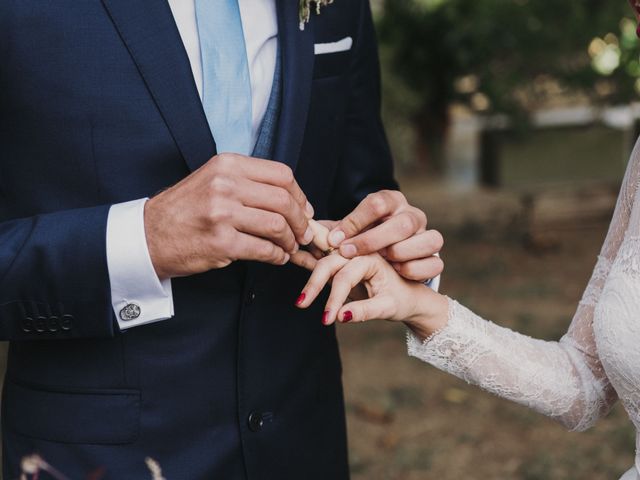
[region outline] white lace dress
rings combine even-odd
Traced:
[[[486,321],[455,301],[450,300],[449,322],[445,328],[423,342],[410,333],[408,339],[409,354],[495,394],[527,406],[559,421],[572,430],[585,430],[607,413],[619,397],[638,431],[640,427],[640,191],[640,140],[632,154],[611,226],[590,282],[567,333],[558,343],[534,339]],[[623,480],[640,480],[640,435],[636,434],[636,466],[624,475]]]

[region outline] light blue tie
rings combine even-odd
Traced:
[[[208,122],[216,143],[218,153],[230,152],[249,155],[253,149],[252,140],[252,96],[245,42],[238,0],[194,0],[200,44],[203,74],[203,105]]]

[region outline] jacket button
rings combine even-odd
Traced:
[[[59,329],[59,320],[57,316],[50,316],[48,322],[48,328],[49,332],[56,333]]]
[[[35,322],[35,328],[36,332],[41,333],[43,333],[47,331],[47,318],[43,316],[37,316]]]
[[[258,412],[251,412],[248,418],[248,425],[249,429],[253,432],[259,432],[262,430],[264,423],[264,419],[262,414]]]
[[[60,321],[60,328],[64,331],[68,331],[72,329],[73,323],[73,316],[69,314],[64,314],[66,315],[63,315]]]
[[[32,318],[30,317],[26,317],[21,320],[21,328],[23,332],[27,333],[31,333],[34,329],[34,323]]]
[[[256,295],[254,291],[250,291],[247,296],[246,301],[246,303],[250,305],[251,304],[255,301],[256,297]]]

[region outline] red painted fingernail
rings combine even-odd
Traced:
[[[323,325],[328,325],[329,321],[329,316],[330,312],[329,311],[325,311],[323,314],[322,321]]]
[[[300,305],[303,303],[306,298],[306,294],[304,292],[300,294],[300,295],[296,301],[295,305],[299,306]]]
[[[343,322],[346,323],[347,323],[353,320],[353,313],[350,311],[345,311],[343,314]]]

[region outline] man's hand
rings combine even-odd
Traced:
[[[403,277],[410,280],[423,281],[433,278],[442,273],[444,265],[441,259],[435,256],[442,249],[444,241],[442,235],[434,230],[426,230],[427,220],[425,213],[410,205],[402,193],[388,190],[371,194],[364,199],[355,210],[333,227],[329,236],[329,242],[333,248],[339,248],[343,257],[350,258],[379,252]]]
[[[307,245],[314,236],[307,222],[313,216],[313,210],[296,181],[290,168],[282,163],[252,158],[234,154],[222,154],[212,158],[209,162],[176,185],[150,199],[145,206],[145,231],[151,259],[157,274],[161,279],[195,274],[218,268],[222,268],[237,260],[252,260],[279,265],[287,263],[300,244]]]

